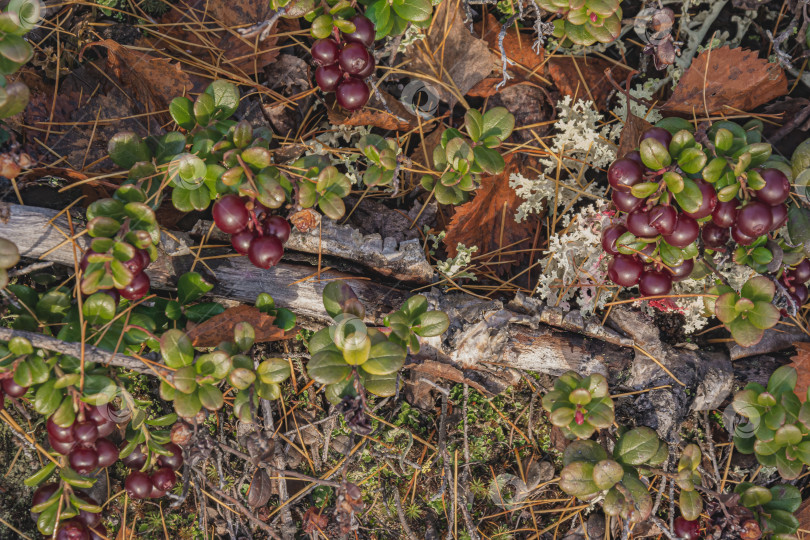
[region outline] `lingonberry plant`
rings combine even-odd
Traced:
[[[744,346],[756,344],[761,340],[764,331],[775,326],[780,318],[780,311],[773,304],[776,287],[773,281],[764,276],[757,276],[747,281],[738,293],[728,286],[719,284],[712,288],[710,292],[717,294],[717,298],[708,297],[704,298],[704,302],[709,310],[723,323],[737,343]]]
[[[783,235],[789,214],[790,183],[783,163],[771,157],[771,146],[761,141],[761,124],[753,122],[743,127],[728,121],[717,122],[696,132],[689,122],[669,117],[644,133],[638,149],[615,161],[608,170],[608,180],[613,191],[611,197],[618,211],[615,221],[603,230],[602,247],[612,257],[608,265],[608,278],[624,288],[637,285],[642,296],[669,295],[673,282],[689,278],[697,266],[713,270],[717,261],[730,256],[736,264],[747,266],[765,277],[750,282],[741,296],[757,295],[758,304],[736,298],[737,311],[727,309],[734,296],[728,286],[719,284],[714,293],[725,296],[720,304],[711,303],[710,311],[716,314],[741,344],[752,345],[760,340],[762,331],[775,325],[780,314],[770,306],[776,292],[786,299],[789,315],[806,299],[805,281],[810,277],[810,263],[805,262],[802,248],[793,244]],[[775,291],[768,281],[779,282],[781,291]]]
[[[800,522],[794,514],[800,507],[802,500],[800,491],[793,485],[776,485],[770,488],[755,485],[749,482],[742,482],[735,487],[734,493],[740,496],[740,505],[748,510],[751,518],[761,523],[766,538],[773,540],[793,540],[800,526]]]
[[[433,165],[438,174],[422,176],[421,184],[426,190],[434,192],[437,201],[443,204],[459,204],[467,200],[470,192],[477,189],[481,174],[499,174],[505,167],[505,160],[495,148],[499,147],[512,133],[515,123],[515,117],[504,107],[495,107],[482,114],[474,109],[469,109],[465,115],[464,129],[467,133],[469,141],[459,129],[448,128],[442,133],[440,145],[433,150]]]
[[[748,421],[735,426],[734,441],[736,449],[745,454],[753,453],[762,466],[776,467],[780,475],[787,480],[795,479],[801,474],[804,465],[810,465],[810,403],[801,403],[794,391],[798,375],[796,369],[791,366],[782,366],[775,371],[770,378],[766,387],[754,382],[750,383],[741,391],[736,394],[732,403],[735,411]]]
[[[8,82],[7,76],[12,75],[30,60],[33,55],[33,47],[22,37],[36,25],[40,18],[41,5],[35,2],[13,2],[8,4],[0,15],[0,31],[2,35],[0,39],[0,119],[8,118],[17,114],[24,110],[29,101],[30,93],[26,84],[20,81]],[[0,130],[0,142],[4,142],[9,139],[9,134],[4,130]]]
[[[608,428],[614,422],[614,405],[609,393],[608,385],[606,379],[601,374],[592,374],[584,378],[573,371],[562,375],[554,382],[554,389],[544,396],[542,402],[544,409],[549,412],[552,424],[560,428],[565,436],[571,439],[580,438],[585,439],[590,437],[596,430]]]
[[[328,284],[324,289],[323,296],[324,306],[328,314],[335,320],[335,324],[317,332],[308,340],[308,349],[312,356],[307,366],[308,374],[318,383],[326,385],[325,394],[332,403],[340,403],[344,398],[358,396],[363,399],[362,389],[379,396],[392,396],[396,393],[398,371],[404,365],[408,352],[417,353],[420,349],[419,337],[440,336],[449,326],[447,315],[441,311],[429,310],[426,298],[420,295],[409,298],[399,310],[387,316],[385,320],[386,329],[368,328],[364,322],[365,308],[349,285],[339,280]]]
[[[561,17],[554,21],[554,36],[566,42],[587,46],[597,42],[610,43],[618,37],[621,30],[622,12],[620,5],[621,0],[538,0],[540,7],[549,12],[557,14]]]

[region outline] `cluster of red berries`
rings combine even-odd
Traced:
[[[364,106],[370,97],[369,85],[363,80],[372,74],[376,66],[374,58],[369,49],[374,42],[375,30],[373,23],[367,18],[361,15],[356,15],[349,20],[355,25],[355,31],[351,33],[340,33],[338,40],[329,38],[317,40],[312,46],[311,53],[314,63],[318,66],[315,71],[316,82],[323,92],[335,92],[337,103],[342,107],[351,111],[358,110]]]
[[[703,199],[698,208],[690,213],[668,203],[651,203],[646,199],[634,196],[631,192],[632,186],[648,180],[646,175],[651,172],[643,163],[638,151],[632,151],[611,165],[608,171],[608,180],[613,189],[611,198],[618,210],[626,214],[622,222],[603,230],[602,245],[604,250],[614,256],[608,266],[608,276],[614,283],[626,287],[638,286],[643,296],[665,295],[670,292],[672,283],[687,278],[694,268],[694,259],[686,259],[680,266],[668,267],[653,260],[650,256],[656,248],[656,242],[648,243],[644,249],[632,255],[619,253],[616,241],[627,231],[642,239],[655,239],[660,236],[668,245],[678,248],[685,248],[701,237],[705,246],[714,250],[723,249],[730,239],[741,245],[750,245],[761,236],[782,227],[787,219],[786,201],[791,187],[786,176],[778,169],[756,169],[764,181],[764,187],[752,192],[754,198],[744,203],[736,198],[726,202],[719,201],[714,186],[702,180],[695,180]],[[641,140],[653,138],[667,148],[673,136],[663,128],[652,128],[642,135]]]
[[[63,455],[67,455],[70,467],[80,474],[89,474],[99,468],[105,468],[114,464],[118,459],[119,452],[116,446],[106,437],[112,434],[116,425],[101,408],[94,406],[90,406],[85,410],[84,421],[74,421],[71,425],[63,427],[56,424],[52,416],[47,419],[46,426],[49,443],[54,450]]]
[[[176,482],[175,472],[181,468],[183,464],[182,448],[173,443],[168,443],[162,446],[172,454],[168,455],[158,455],[153,472],[149,474],[140,470],[146,463],[147,457],[144,451],[144,445],[139,445],[132,452],[122,459],[123,464],[132,470],[125,480],[125,488],[130,498],[135,499],[160,498],[175,486]]]
[[[107,529],[101,522],[101,514],[80,510],[78,515],[68,520],[62,521],[57,529],[55,539],[60,540],[102,540],[107,537]],[[32,508],[49,500],[60,487],[58,483],[48,483],[39,487],[33,495]],[[98,506],[98,501],[82,490],[73,489],[73,493],[76,497],[94,506]],[[32,519],[37,520],[38,514],[32,513]]]
[[[105,293],[114,298],[117,304],[119,296],[132,301],[142,298],[150,290],[150,280],[148,276],[144,271],[151,262],[151,258],[148,252],[143,249],[138,249],[130,260],[122,263],[134,277],[128,285],[119,289],[107,289],[99,291]],[[85,271],[90,263],[89,257],[97,253],[89,248],[84,254],[80,262],[81,271]]]
[[[786,270],[781,277],[781,282],[798,306],[802,306],[808,299],[808,288],[806,284],[810,279],[810,260],[804,258],[801,262],[791,269]]]
[[[289,223],[282,217],[270,214],[270,210],[255,201],[251,202],[243,199],[236,195],[230,194],[222,197],[213,205],[212,212],[215,223],[220,230],[231,235],[231,242],[234,249],[239,253],[247,256],[253,265],[260,268],[267,269],[278,264],[284,252],[283,245],[289,238],[291,231]]]

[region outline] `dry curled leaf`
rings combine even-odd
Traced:
[[[272,491],[271,481],[265,469],[259,468],[254,472],[253,477],[248,490],[247,499],[248,505],[254,508],[264,506],[270,499]]]
[[[328,517],[320,512],[318,508],[314,506],[310,506],[305,512],[302,519],[302,531],[307,534],[312,534],[318,532],[324,533],[322,532],[328,525]]]
[[[579,99],[592,100],[600,111],[606,110],[608,97],[615,89],[605,73],[605,69],[610,69],[614,80],[624,80],[628,71],[604,59],[591,57],[555,56],[548,59],[548,74],[561,94],[571,96],[574,101]]]
[[[107,67],[133,94],[148,112],[168,109],[169,104],[174,97],[184,95],[195,89],[202,89],[202,79],[193,78],[182,69],[179,62],[173,64],[168,58],[161,58],[123,46],[111,39],[88,44],[83,51],[92,46],[101,46],[108,50]]]
[[[791,365],[796,369],[798,376],[795,392],[801,402],[806,402],[808,387],[810,387],[810,343],[804,342],[798,342],[794,344],[797,351],[796,355],[791,357]],[[810,511],[808,511],[808,519],[810,519]]]
[[[310,208],[299,211],[291,215],[289,219],[297,230],[303,233],[308,232],[319,226],[321,219],[321,214]]]
[[[787,79],[780,65],[758,58],[756,51],[726,46],[718,49],[709,49],[704,51],[693,60],[691,65],[680,79],[671,97],[663,106],[664,111],[691,115],[704,113],[709,114],[717,112],[751,111],[757,107],[787,93]]]
[[[254,329],[256,343],[262,342],[286,340],[291,338],[297,333],[295,328],[287,332],[274,325],[274,316],[263,313],[253,306],[239,305],[228,309],[206,321],[191,328],[187,333],[195,347],[214,347],[224,341],[233,341],[233,331],[235,324],[242,322],[248,322]]]
[[[627,153],[638,148],[640,140],[640,136],[653,125],[644,119],[635,115],[628,108],[628,116],[621,133],[620,139],[617,152],[617,156],[623,156]]]
[[[446,86],[439,86],[426,81],[438,94],[441,100],[449,103],[458,101],[458,96],[449,89],[457,90],[462,96],[491,73],[498,64],[499,57],[490,52],[487,42],[472,35],[464,22],[464,14],[460,4],[455,2],[443,2],[437,7],[426,39],[417,41],[408,47],[406,57],[410,59],[407,70],[418,78],[421,73],[435,79],[440,77]]]
[[[404,131],[415,129],[418,125],[416,117],[409,112],[400,101],[381,89],[380,92],[391,113],[389,113],[381,101],[373,93],[367,105],[360,110],[348,114],[343,110],[334,106],[328,107],[327,112],[330,123],[338,125],[375,127],[386,130],[395,130]]]
[[[508,73],[514,77],[506,82],[506,87],[528,80],[539,83],[544,81],[539,72],[538,67],[542,65],[545,54],[543,48],[537,54],[533,48],[533,37],[527,34],[520,34],[518,28],[514,25],[509,28],[504,36],[503,45],[506,56],[513,63],[507,67]],[[498,37],[502,26],[493,15],[488,13],[486,18],[476,25],[476,31],[487,43],[493,53],[500,55]],[[497,91],[495,87],[502,81],[502,76],[488,77],[469,90],[467,95],[475,97],[488,97],[494,95]]]
[[[518,206],[523,202],[509,185],[509,176],[517,170],[516,160],[512,156],[507,156],[506,166],[501,174],[493,176],[483,176],[480,187],[471,201],[457,207],[448,227],[444,242],[448,253],[451,257],[457,254],[457,245],[461,243],[468,247],[478,246],[478,256],[490,253],[504,246],[514,246],[509,249],[521,249],[526,247],[514,243],[533,238],[536,223],[530,219],[520,223],[515,222],[515,214]],[[517,255],[505,255],[499,263],[500,256],[494,256],[493,267],[496,272],[501,274],[518,261]]]

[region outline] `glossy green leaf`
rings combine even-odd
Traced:
[[[259,364],[256,372],[263,382],[269,384],[273,383],[277,384],[282,382],[289,378],[291,374],[289,362],[280,358],[271,358],[265,360]]]
[[[194,355],[194,350],[191,341],[185,333],[180,330],[174,329],[170,329],[161,336],[160,344],[161,354],[166,365],[172,368],[178,368],[190,365],[193,361]]]
[[[124,131],[116,134],[108,141],[108,152],[112,160],[119,166],[123,168],[128,169],[133,166],[136,162],[149,161],[152,156],[147,144],[135,133],[130,131]]]

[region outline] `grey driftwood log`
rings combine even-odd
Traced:
[[[729,355],[674,347],[661,341],[657,327],[642,312],[618,305],[611,312],[608,329],[595,321],[586,321],[576,312],[565,312],[544,305],[541,301],[519,295],[508,304],[476,298],[460,293],[443,294],[435,289],[427,294],[432,304],[448,313],[452,324],[444,338],[428,338],[421,352],[409,358],[410,384],[422,377],[433,377],[466,383],[483,392],[499,393],[518,381],[523,370],[556,376],[570,369],[584,374],[598,372],[607,376],[615,393],[667,386],[628,398],[642,415],[639,421],[657,429],[668,441],[675,438],[682,419],[690,412],[718,408],[733,389],[734,373]],[[308,278],[317,270],[307,265],[281,264],[270,270],[256,269],[242,256],[206,260],[215,274],[206,276],[215,285],[211,296],[250,303],[262,292],[270,293],[280,305],[293,310],[311,326],[327,324],[330,320],[322,306],[321,293],[326,282]],[[57,229],[69,233],[67,217],[51,210],[4,203],[0,208],[0,235],[16,242],[23,256],[74,266],[73,247]],[[193,261],[190,237],[181,233],[163,234],[159,259],[147,270],[155,288],[172,290],[178,276],[189,269]],[[399,307],[409,292],[330,270],[321,274],[324,280],[347,279],[367,308],[367,323],[380,324],[384,315]],[[81,214],[72,214],[75,236],[83,231]],[[78,245],[85,249],[89,239],[84,234],[75,238]],[[654,357],[684,384],[676,382],[650,356]],[[342,257],[353,257],[350,247],[343,247]],[[206,273],[202,263],[194,269]]]

